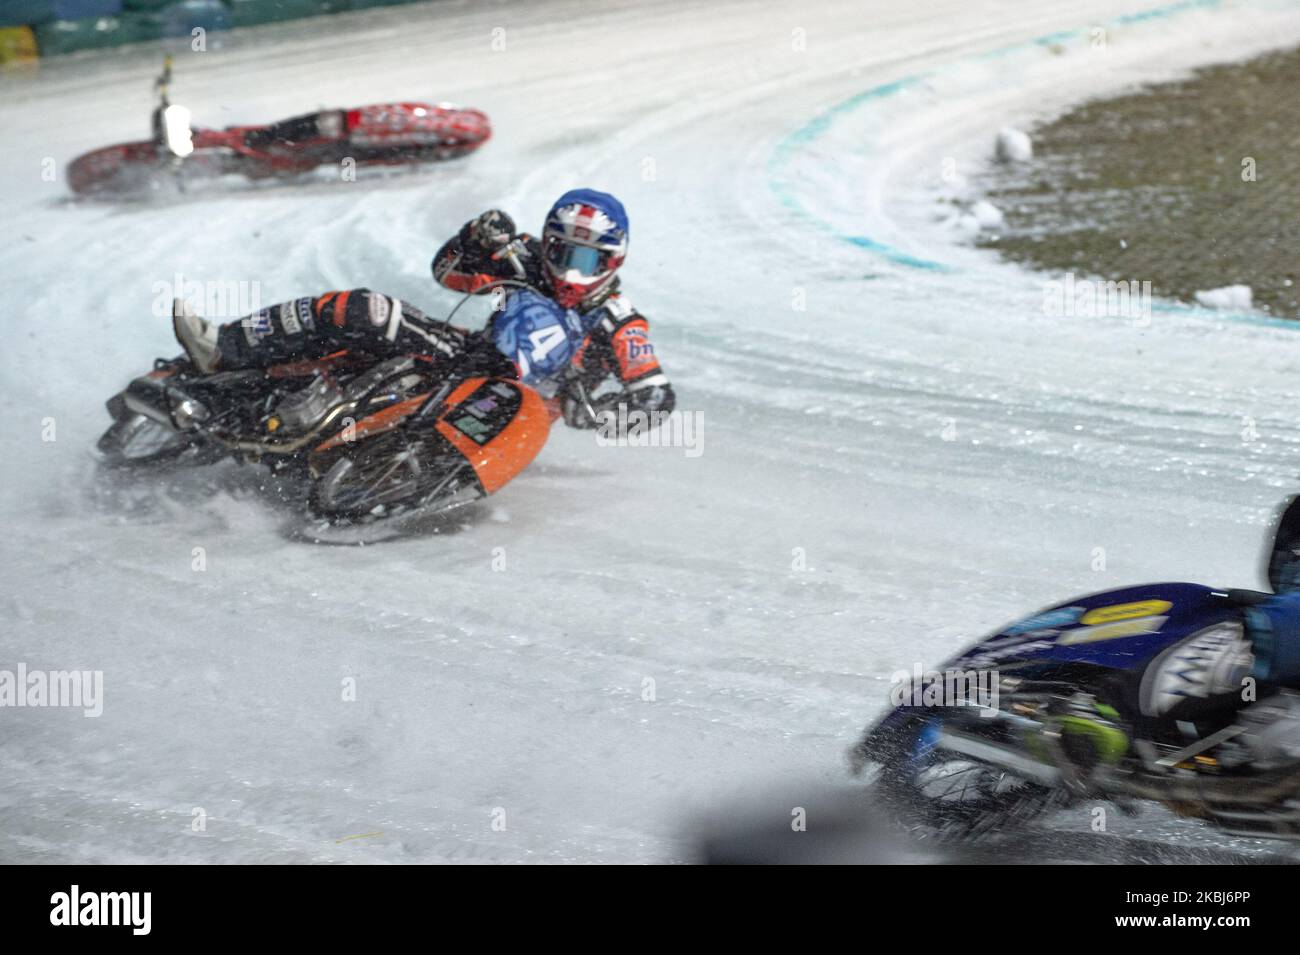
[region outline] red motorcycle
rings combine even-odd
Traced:
[[[125,193],[154,188],[170,178],[182,186],[191,180],[236,174],[255,179],[304,173],[325,164],[363,166],[412,164],[454,158],[472,152],[491,137],[490,123],[484,113],[447,104],[395,103],[322,111],[263,126],[245,126],[216,130],[191,127],[189,110],[168,101],[171,65],[169,58],[155,84],[162,100],[153,115],[153,137],[147,141],[113,145],[80,156],[68,166],[68,182],[73,192],[83,196]]]

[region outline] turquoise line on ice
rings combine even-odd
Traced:
[[[1222,320],[1242,322],[1261,326],[1285,329],[1292,332],[1300,331],[1300,321],[1276,317],[1260,313],[1213,309],[1197,305],[1191,305],[1172,301],[1152,302],[1151,308],[1154,313],[1181,315],[1206,320]]]
[[[868,236],[846,233],[809,212],[781,177],[782,169],[797,152],[808,147],[828,131],[836,119],[873,101],[894,95],[952,68],[952,64],[873,87],[832,106],[786,136],[777,144],[768,160],[769,185],[784,207],[839,240],[871,252],[891,262],[928,271],[943,272],[956,271],[951,265],[916,256]],[[1058,31],[971,57],[976,60],[1000,58],[1035,47],[1051,45],[1088,36],[1096,26],[1111,27],[1171,17],[1196,9],[1219,8],[1223,0],[1181,0],[1144,11],[1119,16],[1108,21],[1070,30]]]

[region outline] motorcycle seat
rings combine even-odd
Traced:
[[[1250,607],[1258,605],[1273,598],[1275,594],[1247,589],[1230,589],[1220,594],[1216,594],[1226,603],[1235,607]]]

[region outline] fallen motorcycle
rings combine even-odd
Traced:
[[[491,126],[484,113],[443,103],[401,102],[323,111],[270,124],[217,129],[191,128],[189,110],[168,100],[171,66],[169,58],[155,85],[160,91],[160,102],[153,115],[153,134],[150,140],[113,145],[81,155],[69,164],[67,176],[70,188],[78,195],[134,194],[173,181],[183,184],[233,174],[255,179],[304,173],[323,165],[387,166],[438,161],[467,155],[491,137]]]

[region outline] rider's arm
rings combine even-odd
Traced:
[[[648,322],[619,294],[604,305],[605,312],[593,333],[590,345],[579,355],[575,365],[580,374],[579,381],[587,385],[604,378],[613,378],[622,388],[591,402],[574,387],[564,401],[565,422],[573,427],[590,428],[598,423],[591,412],[616,411],[621,404],[629,411],[671,413],[675,406],[675,395],[650,342]]]
[[[529,237],[516,234],[513,221],[501,210],[489,210],[464,225],[455,236],[443,245],[434,256],[431,265],[433,277],[439,284],[456,291],[468,293],[476,292],[495,281],[505,278],[521,278],[511,259],[511,252],[518,252],[513,243],[527,246]]]
[[[1300,679],[1300,592],[1293,591],[1277,595],[1246,610],[1247,636],[1251,639],[1254,655],[1253,675],[1258,680],[1281,684],[1288,684]]]

